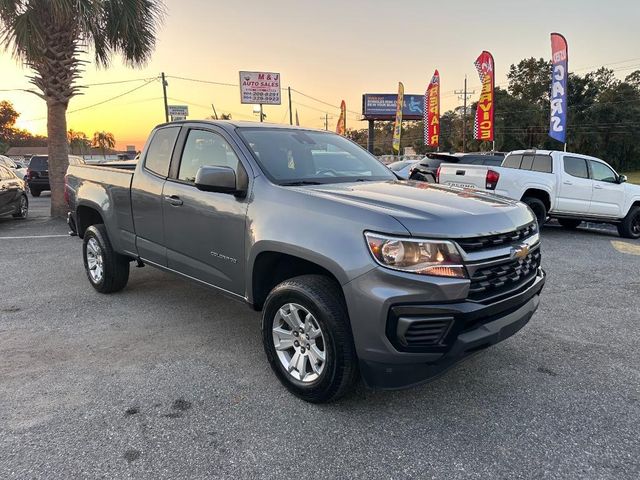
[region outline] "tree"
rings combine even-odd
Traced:
[[[29,79],[40,91],[32,91],[47,103],[47,125],[49,156],[49,172],[51,188],[51,216],[63,216],[66,210],[64,198],[64,177],[68,164],[69,145],[67,141],[66,113],[70,99],[78,93],[80,88],[76,83],[80,76],[84,61],[80,58],[85,48],[91,49],[99,66],[108,67],[113,54],[121,54],[126,64],[130,66],[138,66],[147,62],[155,46],[157,27],[163,16],[164,8],[161,1],[147,0],[0,0],[0,46],[35,72]]]
[[[70,129],[67,134],[70,152],[82,155],[88,150],[91,145],[91,143],[88,138],[84,132],[75,131]]]
[[[93,138],[92,146],[101,150],[105,159],[106,159],[106,150],[114,148],[116,143],[113,134],[109,132],[102,131],[100,132],[95,132]]]
[[[12,103],[8,101],[4,100],[0,102],[0,141],[5,142],[11,137],[16,121],[19,116],[19,114],[14,108]]]
[[[549,61],[542,58],[536,59],[532,57],[530,58],[521,60],[517,65],[512,64],[507,75],[509,82],[508,92],[518,99],[541,106],[548,106],[549,99],[551,64]]]

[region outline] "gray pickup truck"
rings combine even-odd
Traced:
[[[328,402],[346,393],[360,376],[368,386],[389,389],[408,387],[432,378],[467,356],[503,340],[520,330],[536,311],[545,279],[540,263],[540,242],[536,219],[525,204],[489,194],[413,181],[402,181],[366,151],[345,138],[328,132],[283,126],[225,121],[185,121],[156,126],[136,164],[86,165],[71,166],[65,179],[70,228],[83,240],[83,258],[89,283],[100,293],[113,293],[126,287],[131,261],[176,273],[243,301],[261,313],[265,353],[277,377],[294,394],[310,402]]]

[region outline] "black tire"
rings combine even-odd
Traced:
[[[19,206],[19,209],[17,213],[13,214],[13,217],[17,219],[26,219],[28,215],[28,207],[29,209],[28,200],[26,194],[22,194]],[[26,209],[23,209],[23,205],[23,201]]]
[[[358,377],[358,363],[346,306],[339,286],[330,278],[320,275],[303,275],[285,281],[276,286],[267,297],[263,311],[262,327],[264,348],[269,362],[277,377],[289,391],[303,400],[314,403],[326,403],[340,398],[352,389]],[[278,356],[274,343],[272,331],[277,312],[290,303],[298,304],[312,314],[322,332],[326,362],[321,373],[315,380],[305,383],[293,377],[285,368]]]
[[[570,219],[560,218],[562,219],[558,219],[558,223],[563,227],[567,229],[575,229],[582,224],[581,220],[574,219]]]
[[[436,183],[435,181],[435,177],[429,174],[415,173],[409,177],[410,180],[420,181],[428,183]]]
[[[626,216],[621,223],[617,225],[618,231],[620,236],[624,238],[636,239],[640,238],[640,206],[636,206],[631,208]]]
[[[539,199],[535,197],[524,197],[521,201],[530,207],[536,217],[539,226],[542,226],[546,222],[547,216],[547,210],[545,204]]]
[[[30,191],[31,195],[34,197],[39,197],[41,193],[41,191],[36,189],[31,188]]]
[[[83,257],[86,274],[92,286],[100,293],[113,293],[121,290],[126,286],[129,276],[130,259],[115,252],[112,247],[107,234],[104,224],[97,224],[88,227],[84,234],[83,243]],[[103,272],[100,279],[96,280],[91,275],[88,263],[87,251],[87,247],[92,238],[98,244],[102,258],[101,264]]]

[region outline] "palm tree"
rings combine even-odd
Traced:
[[[67,132],[67,136],[70,149],[70,153],[84,155],[91,144],[91,143],[84,132],[76,131],[71,129]]]
[[[66,209],[64,198],[64,177],[68,164],[69,145],[67,141],[66,113],[70,99],[82,88],[76,82],[80,77],[84,61],[80,57],[88,48],[92,51],[98,66],[108,67],[113,54],[121,54],[126,64],[130,66],[140,66],[148,61],[155,46],[157,28],[164,14],[164,7],[162,1],[148,0],[0,0],[0,47],[11,52],[14,58],[21,61],[34,72],[29,81],[40,90],[32,92],[47,102],[47,125],[49,156],[49,170],[51,189],[51,216],[64,216]]]
[[[95,132],[93,138],[92,146],[101,150],[103,154],[104,159],[106,160],[106,149],[113,149],[115,146],[115,139],[112,133],[103,131],[99,132]]]

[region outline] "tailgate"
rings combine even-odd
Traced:
[[[448,164],[443,163],[440,168],[439,183],[444,185],[462,188],[470,188],[474,189],[485,190],[486,182],[486,176],[489,166],[480,165]]]

